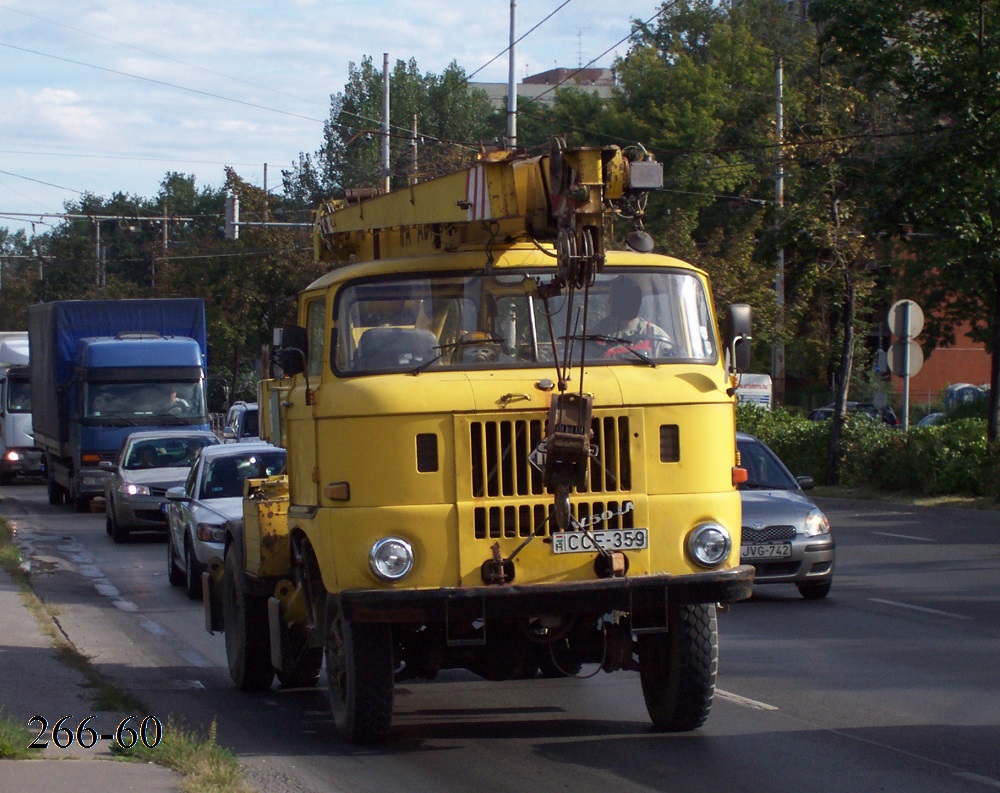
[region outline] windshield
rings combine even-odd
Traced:
[[[582,352],[588,364],[621,364],[686,362],[712,363],[717,360],[717,341],[701,279],[688,271],[660,269],[598,274],[584,303],[584,290],[578,290],[571,307],[566,291],[544,302],[534,290],[532,273],[448,275],[362,282],[345,287],[338,296],[336,370],[345,373],[454,369],[464,370],[550,366],[556,353],[563,362],[568,351],[572,361],[578,363]]]
[[[131,419],[139,417],[166,416],[183,418],[205,416],[204,388],[201,382],[146,382],[142,383],[86,383],[84,389],[85,418],[116,418]]]
[[[31,396],[30,381],[25,379],[15,378],[8,378],[7,382],[6,397],[6,411],[14,413],[31,413]]]
[[[262,451],[240,454],[232,454],[215,458],[207,462],[207,466],[203,479],[201,494],[202,499],[242,497],[244,493],[243,481],[249,478],[261,478],[281,474],[284,470],[287,453],[279,448],[272,451]]]
[[[215,445],[220,442],[211,436],[189,436],[178,434],[167,437],[133,439],[123,453],[123,465],[128,470],[171,467],[191,467],[204,445]]]
[[[770,449],[760,442],[755,440],[738,440],[738,450],[740,454],[741,466],[748,471],[748,480],[737,487],[741,490],[754,489],[798,489],[798,483],[779,459]]]

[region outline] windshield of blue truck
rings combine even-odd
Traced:
[[[6,403],[5,407],[7,412],[16,413],[31,413],[31,405],[30,381],[25,379],[17,378],[8,378],[6,392]]]
[[[85,418],[107,418],[130,419],[153,417],[199,418],[206,416],[203,385],[199,383],[183,382],[103,383],[85,383],[83,394]]]
[[[715,363],[718,355],[717,339],[703,282],[692,272],[662,268],[598,274],[584,302],[583,290],[577,290],[572,306],[565,292],[542,300],[530,272],[390,278],[355,283],[340,290],[335,311],[337,330],[336,371],[343,373],[485,369],[552,366],[553,359],[578,361],[584,356],[588,365],[623,365],[673,363]]]

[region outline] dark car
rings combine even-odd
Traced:
[[[246,442],[259,440],[259,413],[257,404],[238,401],[233,404],[228,412],[225,425],[223,429],[223,437],[226,442]]]
[[[741,551],[741,562],[755,566],[755,584],[793,583],[805,599],[819,599],[828,596],[834,575],[835,545],[826,516],[803,492],[813,487],[812,476],[794,477],[771,449],[759,440],[745,433],[737,433],[737,443],[742,467],[748,471],[748,481],[739,485],[743,509]]]
[[[890,406],[878,406],[872,403],[867,403],[847,401],[847,412],[864,415],[873,419],[882,421],[893,428],[899,424],[897,417]],[[834,411],[833,404],[813,409],[806,418],[816,421],[827,420],[833,417]]]
[[[194,457],[205,445],[219,445],[219,440],[212,431],[172,430],[139,431],[132,433],[125,439],[114,462],[101,462],[101,468],[112,472],[105,484],[106,531],[116,543],[127,542],[132,531],[156,531],[165,532],[167,528],[164,510],[167,489],[185,482]]]

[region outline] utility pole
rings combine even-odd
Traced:
[[[384,174],[383,185],[383,191],[387,194],[391,190],[390,151],[390,88],[389,65],[389,54],[384,52],[383,61],[383,110],[382,129],[383,133],[382,142],[382,157]]]
[[[784,329],[784,251],[782,246],[777,253],[775,282],[776,318],[776,333],[772,348],[772,359],[771,372],[774,404],[785,405],[785,349],[783,337]],[[776,152],[775,197],[776,214],[775,225],[776,231],[780,234],[784,201],[782,152],[783,136],[783,69],[782,58],[780,53],[776,60]]]
[[[509,59],[508,94],[507,129],[507,147],[512,150],[517,148],[517,108],[515,50],[515,35],[516,1],[510,0],[510,26],[508,55]]]

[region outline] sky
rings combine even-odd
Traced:
[[[247,182],[280,193],[281,171],[320,147],[331,95],[343,91],[350,65],[370,56],[379,70],[386,52],[391,61],[415,59],[420,72],[440,74],[453,60],[476,82],[507,83],[512,0],[269,0],[114,0],[0,0],[0,226],[41,234],[60,221],[42,215],[65,212],[65,202],[78,200],[85,192],[109,198],[116,191],[144,198],[155,197],[168,171],[195,176],[196,188],[223,186],[228,165]],[[516,79],[557,67],[610,67],[616,55],[626,55],[631,20],[650,20],[662,7],[656,0],[522,0],[514,5],[515,51]]]

